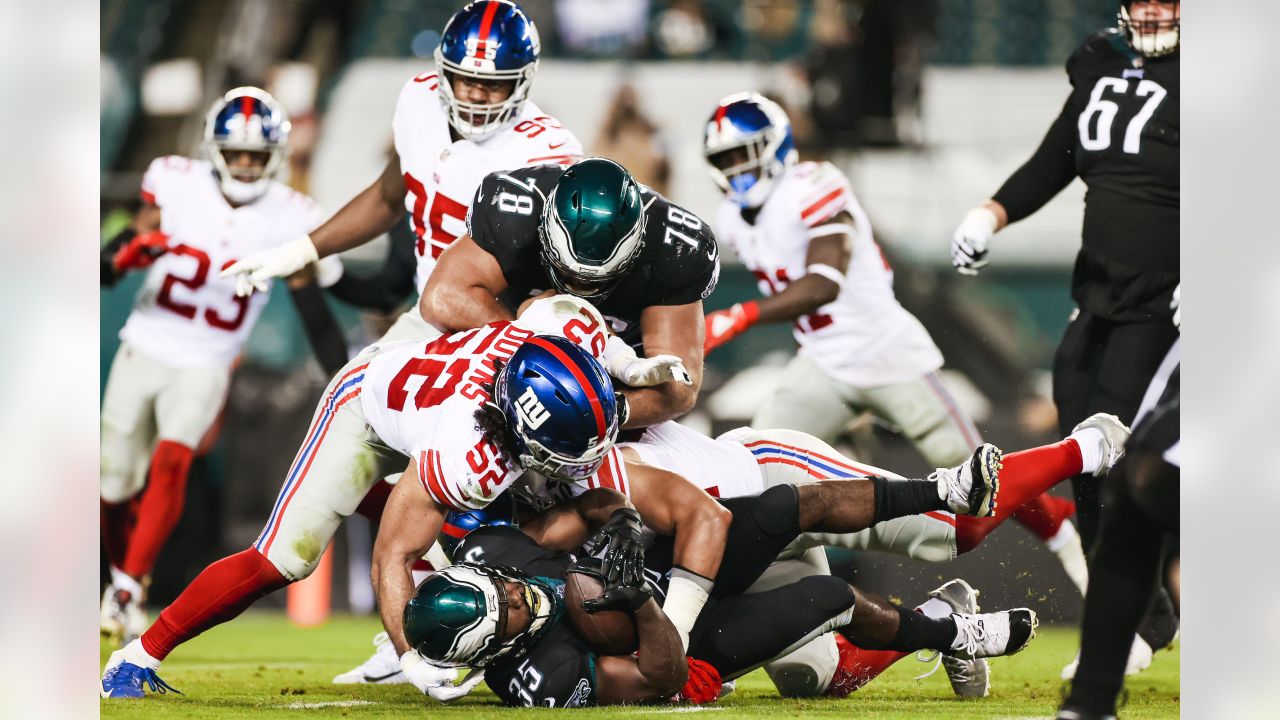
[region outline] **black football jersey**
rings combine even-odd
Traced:
[[[581,638],[573,631],[566,617],[553,618],[545,633],[523,653],[516,657],[501,658],[486,668],[485,681],[505,705],[520,707],[581,707],[595,704],[595,655]],[[510,526],[493,526],[476,529],[461,540],[454,556],[462,560],[514,567],[529,574],[552,579],[563,600],[563,581],[574,559],[568,554],[543,548],[522,532]]]
[[[1179,120],[1180,112],[1179,53],[1157,58],[1141,58],[1117,29],[1108,29],[1090,36],[1065,63],[1073,91],[1037,153],[993,196],[1008,208],[1011,222],[1032,213],[1077,176],[1087,185],[1081,247],[1073,274],[1073,297],[1083,309],[1114,320],[1128,321],[1170,317],[1170,296],[1179,279]]]
[[[639,323],[641,311],[652,306],[682,305],[703,300],[714,290],[719,274],[718,248],[710,226],[693,213],[673,203],[651,189],[641,185],[641,198],[645,205],[645,227],[640,254],[611,295],[594,303],[610,322],[613,331],[638,350],[642,350]],[[468,231],[473,240],[497,259],[509,287],[501,298],[513,311],[526,299],[554,287],[540,257],[539,221],[546,200],[563,170],[560,166],[544,165],[491,174],[482,181],[468,215]]]

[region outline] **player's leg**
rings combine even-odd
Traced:
[[[157,392],[173,371],[142,356],[126,344],[122,344],[113,361],[105,389],[101,414],[100,498],[102,539],[109,563],[113,582],[105,590],[102,602],[101,631],[108,636],[126,642],[139,631],[138,618],[145,627],[145,616],[141,609],[144,592],[142,579],[131,577],[122,570],[129,547],[129,540],[135,526],[139,494],[145,485],[151,447],[155,439],[154,403]]]
[[[755,415],[750,425],[755,428],[784,428],[804,433],[830,442],[855,416],[843,396],[843,389],[808,359],[797,355],[787,365],[777,388]]]
[[[159,617],[139,639],[113,655],[103,675],[104,693],[111,692],[113,697],[141,697],[141,685],[176,646],[212,627],[235,618],[259,598],[290,583],[307,577],[314,569],[342,519],[355,511],[368,491],[397,465],[403,470],[406,459],[380,445],[366,423],[358,399],[364,365],[353,362],[331,382],[322,399],[264,529],[252,547],[208,566]]]
[[[129,548],[122,570],[132,577],[141,578],[149,574],[159,553],[182,514],[187,479],[196,448],[221,411],[230,378],[230,368],[213,366],[176,369],[158,393],[155,407],[158,437],[152,456],[146,487],[139,500],[137,521],[129,542]]]

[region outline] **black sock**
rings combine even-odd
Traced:
[[[935,510],[948,510],[945,501],[939,497],[936,482],[928,480],[889,480],[883,477],[875,476],[868,479],[875,485],[874,519],[876,523]]]
[[[899,617],[899,628],[893,640],[886,645],[879,647],[863,638],[849,638],[860,647],[870,650],[892,650],[902,652],[912,652],[920,650],[931,649],[945,652],[950,650],[957,633],[955,622],[950,616],[940,619],[934,619],[908,608],[896,607]]]

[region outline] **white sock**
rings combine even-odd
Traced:
[[[121,650],[124,655],[125,661],[138,666],[156,670],[160,667],[161,661],[156,659],[148,654],[145,650],[139,638],[132,641]]]
[[[937,598],[931,598],[915,608],[927,617],[934,619],[941,619],[949,617],[954,611],[949,604]]]
[[[125,590],[131,593],[134,598],[139,599],[142,597],[142,587],[139,581],[133,578],[115,566],[110,566],[113,587],[118,590]]]
[[[1082,473],[1095,473],[1102,468],[1103,464],[1107,459],[1101,456],[1104,437],[1100,429],[1092,427],[1087,427],[1072,433],[1068,438],[1076,441],[1082,457]]]

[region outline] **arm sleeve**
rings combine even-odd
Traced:
[[[1072,101],[1069,97],[1061,112],[1052,125],[1032,157],[1010,176],[992,198],[1006,208],[1009,223],[1020,220],[1034,213],[1051,199],[1075,178],[1075,119],[1077,115],[1072,106]]]
[[[406,222],[396,223],[390,233],[390,248],[383,265],[376,273],[368,276],[355,276],[347,271],[340,280],[328,289],[335,297],[356,307],[375,310],[384,313],[391,313],[402,304],[413,293],[416,267],[416,258],[414,254],[414,237]]]
[[[290,297],[302,321],[307,338],[317,359],[326,372],[331,375],[336,374],[346,363],[348,359],[346,340],[336,318],[324,299],[323,292],[316,283],[308,283],[300,288],[291,290]]]
[[[100,251],[100,264],[101,268],[100,287],[110,288],[115,286],[124,274],[116,269],[113,262],[113,258],[117,252],[136,236],[136,231],[130,226],[124,229],[108,242]]]

